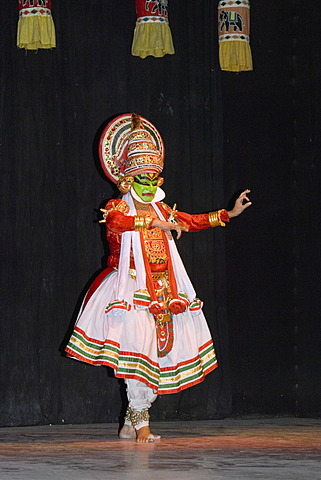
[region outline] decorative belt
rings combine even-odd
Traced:
[[[168,271],[166,270],[162,272],[152,272],[152,277],[155,281],[163,279],[168,279]],[[136,270],[134,269],[129,269],[128,273],[135,281],[136,279]]]

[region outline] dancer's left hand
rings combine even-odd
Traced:
[[[230,218],[231,218],[235,217],[239,215],[247,208],[252,205],[252,202],[249,200],[248,195],[250,191],[251,190],[247,189],[246,190],[242,192],[236,200],[234,206],[232,210],[227,212]]]

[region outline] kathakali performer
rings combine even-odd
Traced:
[[[193,232],[224,225],[251,205],[248,197],[249,189],[242,192],[231,211],[222,210],[193,215],[171,208],[162,201],[165,195],[161,187],[163,180],[160,176],[164,162],[164,148],[162,139],[157,129],[148,120],[135,114],[123,114],[111,121],[104,130],[100,142],[100,155],[102,166],[107,176],[118,185],[123,197],[108,201],[103,212],[110,252],[107,268],[96,278],[86,295],[66,350],[68,356],[97,366],[102,365],[112,367],[117,378],[123,378],[126,384],[128,406],[123,426],[118,435],[122,438],[135,438],[139,442],[151,442],[160,437],[150,432],[149,421],[149,409],[159,394],[166,394],[179,392],[204,380],[205,376],[218,366],[211,335],[202,310],[202,303],[196,294],[177,250],[171,231],[176,231],[178,239],[183,231]]]

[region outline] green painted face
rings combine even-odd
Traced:
[[[157,189],[158,175],[156,174],[141,174],[134,177],[134,181],[133,186],[134,190],[139,197],[145,202],[151,202],[155,195]]]

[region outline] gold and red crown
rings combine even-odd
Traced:
[[[108,123],[101,136],[99,147],[100,160],[105,174],[116,184],[122,176],[134,176],[143,173],[160,173],[164,165],[164,147],[162,139],[157,129],[148,120],[135,114],[123,114]]]

